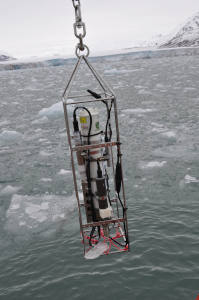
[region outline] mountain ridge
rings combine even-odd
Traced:
[[[199,12],[197,12],[197,13],[187,20],[175,34],[163,43],[161,43],[159,47],[162,48],[166,47],[170,48],[177,47],[199,47]]]
[[[9,60],[13,60],[16,59],[12,57],[8,54],[2,51],[0,51],[0,62],[9,61]]]

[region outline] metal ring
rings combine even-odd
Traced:
[[[72,0],[74,8],[78,7],[79,5],[80,7],[80,1],[78,0]],[[77,3],[76,4],[76,2],[77,2]]]
[[[84,44],[83,43],[84,49],[83,51],[79,48],[79,44],[77,44],[75,51],[76,56],[79,58],[82,56],[88,57],[90,52],[88,46]],[[86,54],[84,54],[80,55],[80,51],[81,52],[85,51],[86,49]]]
[[[83,39],[86,35],[86,30],[85,23],[83,22],[79,22],[81,23],[74,23],[73,25],[74,29],[74,33],[77,38],[80,38],[80,34]],[[78,33],[78,29],[82,29],[82,33]]]

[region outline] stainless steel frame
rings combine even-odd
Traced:
[[[80,229],[83,241],[84,251],[84,255],[87,250],[87,247],[85,237],[85,230],[89,228],[89,227],[100,226],[108,224],[114,228],[121,224],[125,224],[127,236],[123,238],[125,242],[128,235],[128,226],[126,210],[126,202],[123,175],[122,176],[122,192],[121,199],[123,203],[124,209],[124,216],[120,217],[121,211],[120,207],[121,205],[118,200],[116,195],[111,201],[113,206],[115,205],[114,213],[116,214],[113,219],[96,222],[88,223],[84,222],[85,209],[85,205],[80,200],[77,182],[75,157],[74,156],[74,152],[97,148],[102,148],[109,147],[110,149],[112,165],[112,174],[115,187],[115,180],[114,175],[115,171],[114,166],[114,154],[113,156],[114,149],[121,153],[121,147],[119,131],[117,108],[116,99],[115,95],[110,87],[102,78],[89,62],[86,56],[80,56],[77,62],[70,78],[65,89],[62,97],[63,103],[65,121],[69,147],[70,149],[72,170],[74,183],[75,192],[77,200],[79,217]],[[108,101],[113,101],[114,106],[115,130],[115,134],[116,140],[112,142],[88,145],[83,146],[75,147],[72,142],[72,136],[73,134],[70,127],[70,121],[68,113],[68,106],[73,105],[100,102],[103,100]],[[92,98],[90,94],[70,96],[71,89],[80,67],[81,63],[85,63],[96,80],[100,86],[102,90],[102,98],[98,99]],[[109,252],[111,253],[121,252],[117,250],[115,251]],[[69,101],[69,97],[73,99],[74,102]]]

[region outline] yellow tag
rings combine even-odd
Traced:
[[[87,123],[87,118],[85,117],[80,117],[80,123]]]

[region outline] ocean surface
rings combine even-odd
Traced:
[[[183,56],[134,60],[130,54],[95,59],[93,63],[97,70],[108,80],[117,95],[124,167],[125,184],[128,206],[129,231],[131,246],[131,253],[104,256],[92,261],[84,259],[79,231],[79,225],[71,171],[70,160],[61,101],[61,95],[73,68],[73,64],[69,63],[63,66],[0,72],[0,220],[0,299],[11,300],[47,299],[52,300],[74,299],[99,300],[103,299],[170,300],[195,300],[199,292],[199,61],[198,56]],[[87,88],[88,80],[87,74],[83,73],[77,83],[77,89]]]

